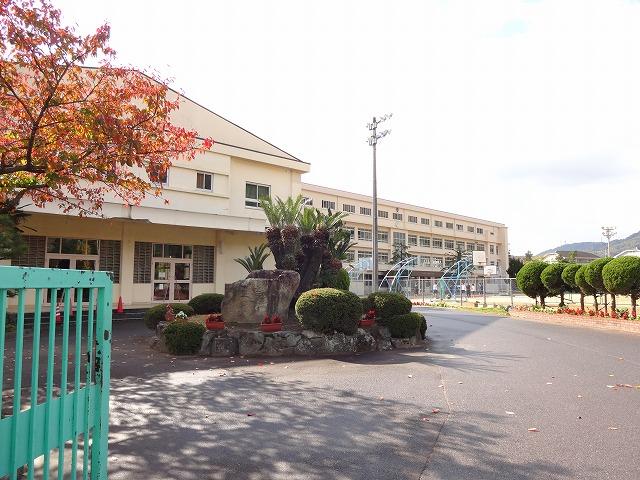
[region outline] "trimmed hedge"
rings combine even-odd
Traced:
[[[144,317],[144,322],[147,327],[154,330],[159,322],[165,320],[166,309],[168,304],[161,304],[153,307],[146,311]],[[179,303],[171,303],[175,315],[182,310],[188,317],[194,315],[194,310],[190,305]]]
[[[363,312],[365,313],[369,311],[370,310],[375,308],[374,305],[373,300],[368,296],[361,296],[363,297],[359,297],[362,303]]]
[[[206,330],[202,324],[194,322],[182,321],[173,321],[164,329],[163,333],[166,345],[170,353],[178,355],[185,354],[193,354],[197,353],[201,345],[203,335]]]
[[[348,291],[350,286],[350,278],[348,273],[346,269],[342,268],[336,274],[335,284],[335,288],[342,290]]]
[[[352,292],[329,288],[317,288],[302,293],[295,304],[295,311],[298,319],[303,327],[319,333],[333,333],[334,331],[349,334],[356,333],[359,321],[363,312],[361,299]]]
[[[541,301],[544,305],[544,299],[549,293],[541,279],[541,273],[548,265],[546,262],[538,260],[534,260],[524,264],[517,274],[516,279],[517,286],[523,293],[531,298],[541,297]]]
[[[415,312],[393,316],[389,321],[387,325],[393,338],[407,338],[415,336],[419,333],[423,339],[426,332],[426,320],[422,314]]]
[[[224,295],[216,293],[206,293],[193,297],[188,303],[193,309],[196,314],[202,314],[221,313],[221,306]]]
[[[376,311],[377,318],[377,322],[386,327],[393,316],[402,315],[410,313],[412,308],[411,300],[399,293],[376,292],[369,295],[369,300]]]

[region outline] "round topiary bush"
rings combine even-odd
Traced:
[[[607,291],[613,294],[630,295],[631,299],[633,316],[635,316],[637,299],[640,294],[640,257],[633,257],[627,256],[615,258],[606,264],[602,270],[602,276],[604,285]]]
[[[422,314],[415,312],[410,312],[410,313],[394,316],[388,321],[387,326],[393,338],[407,338],[419,335],[424,339],[424,334],[422,330],[424,327],[424,332],[426,332],[426,320]]]
[[[543,307],[545,303],[545,298],[549,293],[547,289],[544,285],[541,279],[541,273],[548,265],[546,262],[537,260],[526,262],[524,265],[519,271],[516,276],[516,283],[518,288],[526,295],[534,299],[539,296]]]
[[[352,292],[329,288],[320,288],[307,291],[301,294],[295,305],[296,316],[304,328],[321,333],[341,332],[347,334],[354,334],[357,330],[359,321],[362,315],[362,303],[359,297]]]
[[[369,295],[369,300],[372,304],[377,314],[379,324],[386,326],[392,317],[399,315],[410,314],[412,307],[411,301],[406,297],[399,293],[376,292]]]
[[[570,287],[571,291],[579,291],[578,285],[576,283],[575,277],[577,272],[581,267],[581,265],[574,263],[566,264],[562,272],[561,277],[564,283]]]
[[[540,278],[544,286],[549,292],[550,295],[560,295],[561,300],[559,306],[564,306],[564,293],[570,286],[566,284],[562,278],[562,274],[567,263],[557,262],[548,265],[540,274]]]
[[[163,334],[165,339],[165,343],[170,353],[178,355],[185,354],[195,354],[199,349],[202,342],[202,337],[206,330],[204,326],[199,323],[186,321],[173,321],[164,329]]]
[[[207,293],[193,297],[188,303],[193,309],[196,314],[202,314],[221,313],[221,306],[224,295],[216,293]]]
[[[348,291],[350,286],[350,278],[348,273],[346,269],[342,268],[336,274],[335,284],[335,288],[342,290]]]
[[[605,294],[609,293],[604,284],[602,273],[603,267],[613,259],[609,257],[601,258],[592,261],[585,266],[584,277],[587,282],[596,292]],[[615,308],[615,294],[612,295],[612,308]],[[605,311],[607,308],[605,302]]]
[[[159,322],[165,320],[166,309],[168,304],[161,304],[153,307],[146,311],[144,317],[144,322],[147,327],[154,330]],[[171,303],[174,313],[184,312],[188,316],[194,315],[194,311],[192,307],[186,304],[178,303]]]

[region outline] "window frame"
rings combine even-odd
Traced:
[[[267,197],[270,198],[271,196],[271,185],[262,184],[254,182],[245,181],[245,208],[254,208],[259,209],[261,208],[260,203],[260,187],[268,189],[268,193]],[[248,197],[247,194],[247,188],[250,184],[256,187],[256,198]]]
[[[210,172],[198,171],[196,171],[196,189],[202,191],[213,192],[213,188],[214,174]],[[210,178],[210,183],[209,181],[210,188],[206,188],[205,186],[202,187],[198,186],[200,176],[204,177],[203,178],[203,185],[206,185],[206,177],[209,176]]]

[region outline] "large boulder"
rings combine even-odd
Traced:
[[[291,301],[300,281],[298,272],[286,270],[259,270],[250,273],[246,279],[225,285],[225,293],[222,305],[222,314],[225,322],[229,324],[235,324],[246,327],[255,327],[260,324],[266,315],[272,316],[278,315],[284,323],[287,319]]]

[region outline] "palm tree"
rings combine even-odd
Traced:
[[[249,273],[256,270],[262,270],[264,261],[269,257],[269,252],[265,252],[269,245],[265,244],[262,244],[258,246],[253,248],[249,247],[250,254],[243,258],[239,258],[233,259],[238,263],[242,265]]]

